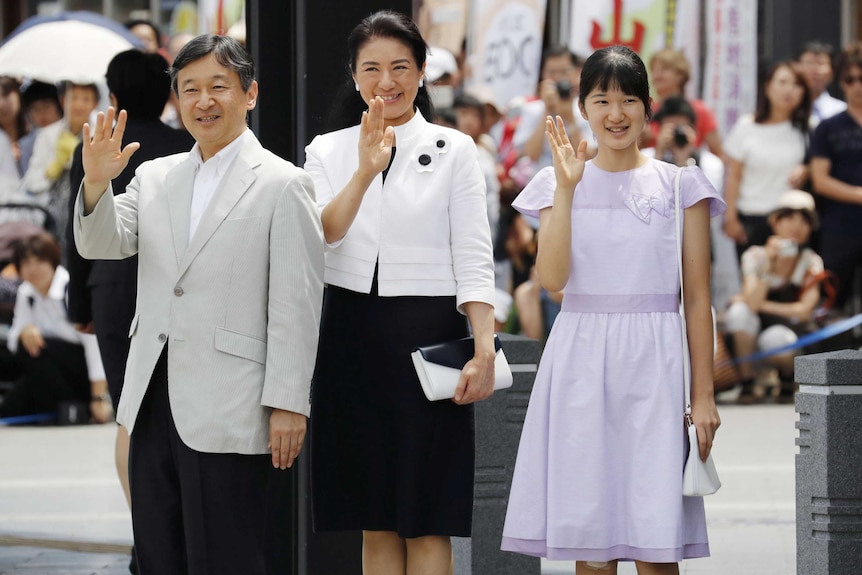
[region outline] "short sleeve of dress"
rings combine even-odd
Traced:
[[[527,184],[512,203],[512,206],[522,214],[533,217],[538,218],[541,210],[545,208],[553,206],[554,193],[556,186],[556,181],[553,167],[545,167],[538,172]]]
[[[701,169],[696,166],[692,166],[683,169],[680,184],[681,199],[683,208],[687,208],[704,199],[709,199],[710,217],[715,217],[723,214],[727,207],[725,202],[709,181]]]

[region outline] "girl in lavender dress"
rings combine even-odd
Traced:
[[[561,312],[552,329],[538,371],[520,443],[503,536],[502,549],[559,560],[576,560],[576,574],[616,573],[618,560],[634,560],[639,574],[678,574],[678,560],[709,555],[702,498],[682,496],[682,474],[686,448],[678,261],[674,225],[674,178],[679,167],[642,156],[636,142],[651,114],[647,74],[641,59],[628,48],[616,46],[594,52],[583,67],[579,107],[597,139],[598,155],[586,162],[586,141],[573,147],[560,120],[547,119],[547,131],[555,166],[541,171],[512,204],[523,213],[539,217],[541,230],[537,261],[538,276],[545,289],[565,292]],[[681,175],[681,190],[686,317],[692,369],[692,415],[698,430],[700,456],[706,459],[720,421],[713,397],[709,217],[723,212],[723,202],[698,168],[690,166]]]

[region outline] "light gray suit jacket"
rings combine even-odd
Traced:
[[[267,453],[270,407],[310,414],[310,385],[316,354],[323,287],[324,241],[311,178],[301,169],[265,150],[255,137],[249,137],[203,215],[194,237],[189,241],[189,223],[195,168],[187,152],[143,163],[124,193],[115,197],[109,188],[89,215],[83,216],[82,190],[78,194],[74,227],[75,241],[82,256],[92,259],[117,259],[139,254],[137,307],[130,331],[131,347],[117,419],[132,432],[156,362],[167,342],[169,399],[177,430],[185,445],[202,452],[254,454]]]

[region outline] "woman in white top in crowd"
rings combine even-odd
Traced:
[[[474,142],[461,132],[429,123],[432,111],[423,79],[427,47],[415,24],[403,14],[382,10],[363,20],[349,35],[349,87],[333,109],[343,117],[336,131],[317,136],[307,149],[306,169],[314,180],[327,245],[325,275],[326,289],[317,364],[312,387],[311,449],[314,527],[316,531],[363,530],[363,569],[365,574],[452,574],[451,536],[471,535],[474,452],[472,403],[492,395],[494,375],[494,270],[483,177]],[[465,365],[453,400],[430,402],[424,397],[409,355],[414,347],[466,337],[468,317],[475,337],[475,357]]]
[[[724,233],[735,241],[740,255],[751,245],[763,245],[771,234],[768,218],[769,213],[777,207],[780,196],[787,188],[800,188],[808,178],[806,162],[808,127],[811,99],[803,77],[791,61],[776,63],[768,69],[759,87],[755,114],[740,117],[723,144],[726,162],[725,199],[728,205],[724,217]]]

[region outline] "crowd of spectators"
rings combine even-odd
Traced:
[[[824,323],[862,312],[862,244],[858,230],[860,195],[859,163],[850,159],[862,149],[862,110],[857,100],[862,89],[861,46],[852,45],[843,50],[836,64],[833,47],[820,42],[808,42],[801,47],[795,59],[762,66],[756,106],[723,135],[710,107],[700,99],[686,97],[692,67],[682,50],[667,48],[655,52],[648,63],[653,96],[653,116],[640,141],[646,154],[680,166],[698,165],[728,203],[727,213],[713,230],[715,287],[721,331],[735,353],[744,386],[739,402],[761,401],[765,393],[775,393],[777,401],[786,399],[792,384],[792,358],[801,348],[768,361],[746,361],[755,350],[765,351],[779,340],[761,337],[761,345],[750,344],[737,327],[741,300],[749,301],[750,251],[772,255],[788,218],[780,209],[787,197],[807,193],[803,214],[823,223],[809,228],[798,243],[795,255],[786,261],[778,259],[784,277],[762,295],[765,302],[786,299],[788,290],[778,293],[785,283],[796,286],[792,310],[783,321],[794,336],[820,328]],[[548,114],[561,117],[571,137],[586,140],[591,148],[594,141],[577,105],[582,58],[564,46],[550,46],[543,54],[539,79],[534,95],[509,102],[496,102],[489,87],[471,80],[468,72],[454,67],[465,59],[435,47],[429,55],[429,69],[444,69],[445,97],[436,98],[438,120],[468,133],[481,149],[487,182],[489,217],[494,233],[498,296],[497,317],[500,328],[545,341],[561,306],[562,292],[550,293],[541,287],[534,268],[539,222],[512,211],[511,202],[538,170],[551,164],[543,120]],[[776,323],[758,304],[748,310],[758,321],[758,331]],[[829,93],[837,72],[838,85],[846,101]],[[845,335],[840,344],[855,343],[853,335]],[[786,331],[781,345],[793,344]],[[811,263],[819,261],[822,254],[825,270]],[[772,381],[775,391],[758,383]],[[750,332],[755,321],[749,319],[745,328]],[[806,285],[804,298],[798,287]],[[723,252],[724,245],[736,246]]]
[[[652,119],[640,140],[645,153],[674,164],[699,166],[729,204],[716,242],[733,242],[736,258],[729,264],[719,256],[714,265],[735,267],[732,274],[714,273],[715,278],[741,278],[717,290],[744,294],[746,266],[738,267],[748,248],[768,246],[775,236],[773,217],[784,192],[803,189],[813,194],[821,228],[812,232],[806,246],[823,257],[827,279],[817,284],[830,286],[833,317],[860,312],[862,248],[858,226],[860,173],[852,155],[862,149],[862,124],[858,91],[862,91],[859,45],[846,48],[837,60],[837,80],[846,101],[830,93],[836,71],[833,47],[817,41],[804,44],[794,61],[778,62],[762,71],[756,107],[723,135],[710,108],[700,99],[686,97],[692,67],[682,51],[668,48],[655,52],[648,63],[654,98]],[[497,101],[491,88],[472,79],[464,64],[467,55],[431,47],[425,74],[437,121],[469,134],[478,148],[487,190],[487,213],[494,241],[497,328],[542,340],[546,339],[561,305],[562,293],[542,289],[534,268],[539,222],[515,212],[510,203],[538,170],[551,164],[543,120],[548,114],[560,116],[573,138],[586,140],[591,154],[594,139],[580,111],[578,96],[583,58],[563,46],[550,46],[543,54],[538,82],[533,95],[508,102]],[[59,267],[67,263],[70,171],[83,124],[106,105],[105,90],[94,84],[46,83],[37,79],[1,77],[0,82],[0,224],[11,205],[27,221],[53,234],[60,245]],[[126,27],[141,40],[144,51],[160,53],[169,62],[190,35],[167,38],[149,21],[133,20]],[[2,262],[6,301],[3,320],[11,325],[12,294],[21,280],[10,255]],[[175,128],[182,128],[172,92],[160,116],[163,123]],[[821,293],[815,308],[822,320],[826,295]],[[16,232],[0,230],[0,242],[9,243]],[[720,302],[719,317],[739,297]],[[748,377],[752,365],[739,368]],[[0,376],[0,380],[9,380],[13,371]],[[4,357],[2,366],[15,358]]]

